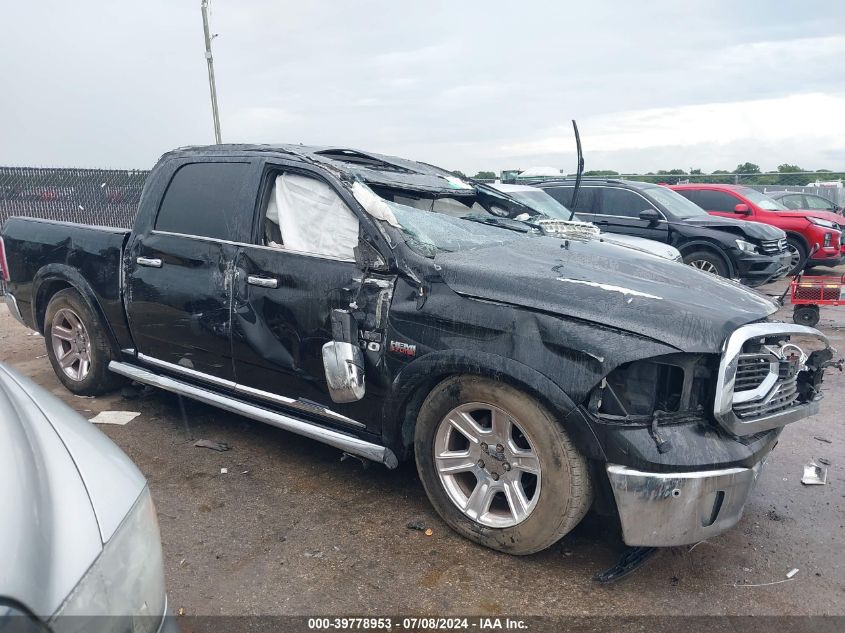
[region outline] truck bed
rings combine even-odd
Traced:
[[[9,272],[6,292],[14,297],[23,320],[29,327],[43,332],[43,316],[46,305],[44,298],[74,280],[90,292],[87,298],[101,311],[117,343],[128,341],[129,337],[121,296],[121,264],[123,248],[131,231],[109,227],[96,227],[87,225],[26,217],[13,217],[6,221],[0,234],[3,239]]]

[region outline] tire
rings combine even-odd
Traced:
[[[683,257],[684,263],[700,270],[712,273],[722,277],[728,277],[728,268],[721,256],[711,251],[703,250],[691,252]]]
[[[819,307],[815,305],[801,305],[794,308],[793,319],[794,323],[811,327],[813,327],[817,325],[820,319]]]
[[[792,253],[793,257],[790,263],[791,268],[788,274],[791,275],[796,275],[803,269],[806,263],[808,251],[807,248],[801,239],[791,236],[787,236],[787,248]]]
[[[529,396],[506,384],[474,376],[454,376],[438,384],[425,399],[417,421],[414,446],[418,472],[430,501],[443,520],[458,533],[475,542],[499,551],[520,555],[535,553],[553,545],[580,522],[592,504],[593,490],[587,461],[551,413]],[[472,441],[450,421],[454,420],[478,440]],[[456,469],[441,475],[437,465]],[[447,450],[455,453],[447,459],[442,457]],[[500,434],[494,435],[494,419]],[[494,441],[504,450],[498,451]]]
[[[69,288],[57,292],[51,299],[46,310],[44,324],[44,336],[49,360],[58,378],[68,390],[77,395],[90,396],[98,395],[116,389],[124,380],[108,370],[108,364],[114,357],[112,347],[105,334],[103,325],[76,289]]]

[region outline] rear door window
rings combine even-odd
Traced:
[[[572,199],[574,190],[574,186],[563,186],[557,187],[542,188],[546,193],[569,209],[577,213],[587,214],[594,213],[596,193],[599,188],[590,186],[579,188],[578,196],[575,207],[572,206]]]
[[[155,230],[229,241],[247,242],[249,238],[249,225],[253,209],[244,203],[243,192],[249,176],[250,164],[238,162],[204,162],[183,165],[174,174],[162,200],[155,223]]]
[[[730,193],[714,190],[698,190],[697,195],[698,199],[693,201],[699,206],[708,211],[726,212],[735,213],[735,206],[742,201]]]
[[[642,211],[648,209],[654,209],[653,205],[640,195],[632,191],[614,187],[602,188],[600,203],[596,213],[607,215],[619,216],[637,218]]]
[[[817,210],[832,210],[836,208],[831,202],[819,196],[811,195],[804,195],[805,205],[803,208]]]

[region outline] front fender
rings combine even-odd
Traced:
[[[526,392],[551,410],[581,452],[590,459],[604,459],[604,452],[590,425],[577,423],[578,417],[569,415],[576,409],[576,404],[558,385],[538,371],[524,364],[509,358],[479,351],[451,349],[431,352],[407,364],[394,378],[389,395],[385,402],[383,412],[383,440],[397,455],[408,456],[413,443],[417,415],[424,399],[435,385],[449,376],[463,374],[479,376],[507,383]]]

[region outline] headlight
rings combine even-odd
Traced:
[[[751,253],[758,253],[758,246],[750,242],[739,239],[736,239],[735,241],[738,248],[743,251]]]
[[[51,629],[59,633],[84,632],[153,633],[158,629],[166,608],[166,604],[161,545],[156,512],[148,489],[146,487],[100,555],[50,621]]]
[[[830,221],[819,218],[813,217],[808,217],[809,221],[814,224],[824,227],[839,230],[839,226],[835,223]]]

